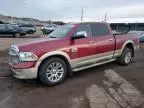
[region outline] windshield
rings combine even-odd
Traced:
[[[50,34],[49,35],[50,38],[60,38],[65,37],[68,32],[75,26],[71,24],[67,24],[67,25],[62,26],[58,28]]]

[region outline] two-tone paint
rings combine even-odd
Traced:
[[[109,34],[105,36],[95,37],[96,36],[91,37],[74,40],[71,40],[71,37],[79,26],[81,24],[75,24],[75,25],[67,35],[63,38],[53,38],[45,37],[18,43],[15,44],[18,48],[20,52],[33,52],[38,58],[38,60],[33,62],[21,62],[17,64],[12,64],[10,61],[9,63],[11,70],[16,73],[15,74],[14,76],[21,79],[27,79],[36,78],[38,73],[39,68],[43,62],[45,60],[49,58],[49,57],[56,56],[63,58],[67,63],[72,71],[76,71],[80,70],[76,68],[93,63],[97,63],[97,65],[102,64],[101,61],[108,59],[112,61],[114,60],[121,55],[124,49],[127,45],[132,45],[133,48],[136,49],[138,45],[138,39],[136,36],[132,35],[125,35],[127,36],[121,35],[113,35],[111,29],[108,24],[105,23],[109,30]]]

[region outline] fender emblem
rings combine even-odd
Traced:
[[[78,49],[74,47],[72,49],[71,47],[71,52],[77,52]]]

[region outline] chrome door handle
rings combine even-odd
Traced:
[[[113,39],[109,39],[109,41],[113,41]]]
[[[89,44],[95,43],[95,41],[89,41]]]

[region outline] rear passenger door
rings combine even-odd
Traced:
[[[5,24],[0,24],[0,33],[1,35],[5,34]]]
[[[16,30],[14,26],[12,25],[7,25],[6,28],[7,34],[13,34],[15,31]]]
[[[93,23],[91,24],[92,36],[95,37],[96,45],[95,43],[96,47],[95,52],[97,60],[96,58],[96,60],[99,61],[103,60],[110,59],[113,57],[115,46],[115,40],[113,36],[109,31],[109,30],[106,24],[100,23]]]

